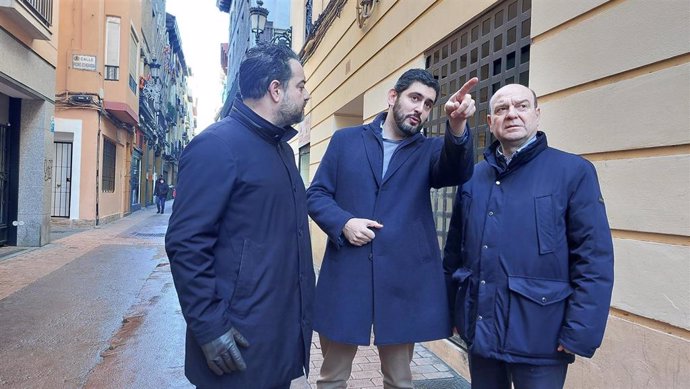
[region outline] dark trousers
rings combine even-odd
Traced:
[[[515,389],[562,389],[565,381],[568,365],[567,363],[543,366],[513,363],[508,363],[493,359],[484,358],[471,354],[469,356],[469,363],[471,378],[472,389],[511,389],[511,383]]]
[[[159,213],[164,213],[165,208],[165,204],[167,197],[167,195],[162,195],[164,196],[156,196],[156,205]]]

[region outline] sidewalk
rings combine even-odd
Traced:
[[[420,344],[416,344],[411,368],[414,387],[418,389],[470,389],[470,384],[444,363],[435,355]],[[380,370],[380,364],[377,347],[373,346],[360,346],[353,361],[352,373],[348,382],[348,388],[371,389],[383,388],[383,376]],[[321,352],[318,335],[314,334],[312,341],[310,371],[308,382],[310,386],[306,386],[303,379],[293,383],[291,389],[316,389],[316,382],[323,359]]]
[[[154,210],[143,209],[115,222],[82,231],[61,231],[63,237],[41,248],[0,248],[0,344],[0,379],[0,386],[12,388],[38,387],[51,388],[104,388],[139,387],[192,388],[183,375],[184,337],[184,324],[164,249],[164,236],[169,214],[157,215]],[[415,389],[441,389],[470,388],[467,382],[422,345],[416,345],[412,366]],[[375,346],[359,347],[347,388],[371,389],[384,387]],[[315,389],[322,358],[318,336],[312,338],[312,347],[309,380],[304,377],[293,382],[292,389]],[[48,368],[34,373],[31,360]],[[34,356],[35,350],[52,350],[48,353]]]

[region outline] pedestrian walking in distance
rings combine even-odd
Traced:
[[[470,178],[474,162],[472,140],[465,121],[476,111],[474,101],[468,93],[478,81],[474,77],[451,97],[446,109],[449,120],[444,138],[426,138],[420,132],[438,96],[440,86],[430,73],[421,69],[411,69],[404,73],[387,95],[388,109],[369,124],[335,131],[308,192],[309,215],[329,237],[317,286],[314,327],[319,334],[324,358],[317,384],[318,389],[346,388],[358,345],[370,345],[372,330],[378,347],[385,388],[412,388],[411,362],[415,343],[449,337],[451,332],[441,258],[431,206],[430,189],[458,185]]]
[[[163,214],[165,209],[165,205],[167,198],[167,196],[169,189],[168,185],[162,176],[156,181],[154,191],[155,200],[157,208],[157,214]]]
[[[594,166],[584,158],[549,147],[546,135],[539,130],[540,109],[534,92],[518,83],[500,88],[490,100],[487,120],[496,141],[484,151],[484,160],[476,165],[473,177],[458,189],[444,253],[444,264],[455,327],[469,347],[469,360],[472,388],[519,389],[557,389],[563,387],[568,365],[578,355],[590,358],[601,343],[608,315],[613,283],[613,247],[603,199]]]
[[[284,45],[272,44],[250,48],[241,64],[238,77],[242,99],[235,100],[229,116],[207,128],[193,139],[181,155],[176,195],[166,237],[166,248],[176,289],[187,326],[185,372],[190,382],[200,388],[265,389],[288,389],[292,380],[308,372],[312,330],[311,317],[315,278],[312,260],[304,184],[295,163],[293,152],[287,141],[298,133],[290,126],[301,121],[309,95],[305,87],[305,75],[297,55]]]

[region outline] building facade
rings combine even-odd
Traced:
[[[181,47],[180,36],[174,16],[165,13],[165,0],[100,0],[96,1],[66,0],[59,3],[62,11],[57,77],[55,92],[57,100],[55,128],[56,172],[52,214],[54,223],[96,225],[115,220],[153,203],[153,190],[156,178],[163,177],[170,183],[175,182],[177,158],[186,143],[184,119],[192,108],[188,102],[186,79],[189,73]]]
[[[57,22],[60,10],[52,0],[15,0],[0,2],[0,87],[0,245],[40,246],[50,242],[50,222],[51,194],[53,186],[54,156],[52,125],[55,109],[54,86],[56,77],[58,34]]]
[[[335,130],[369,121],[386,108],[386,93],[401,73],[412,67],[427,68],[441,83],[441,93],[425,130],[427,136],[440,136],[444,130],[443,103],[468,79],[477,75],[481,81],[473,92],[478,109],[471,121],[477,157],[493,141],[486,125],[487,101],[495,90],[508,83],[521,83],[535,90],[542,108],[541,126],[553,146],[582,156],[595,163],[606,202],[616,253],[616,280],[604,344],[592,360],[579,358],[569,371],[566,387],[619,388],[680,388],[690,380],[690,371],[681,367],[690,364],[690,209],[690,87],[690,25],[687,21],[690,5],[687,1],[595,0],[573,2],[546,0],[481,0],[477,1],[429,0],[410,1],[398,0],[291,0],[294,51],[301,52],[311,98],[299,136],[291,142],[306,183],[312,178]],[[450,338],[427,345],[468,378],[467,356],[462,343]],[[444,244],[455,188],[432,192],[440,246]],[[312,223],[313,253],[318,268],[322,259],[327,237]]]
[[[131,201],[131,164],[139,116],[139,54],[141,38],[141,6],[139,1],[94,1],[66,0],[59,2],[61,10],[57,78],[55,92],[57,100],[55,127],[56,160],[62,171],[55,184],[63,190],[54,195],[52,216],[85,225],[96,225],[115,220],[129,213]]]

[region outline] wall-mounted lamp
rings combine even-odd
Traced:
[[[259,42],[260,34],[264,31],[267,18],[269,12],[266,8],[262,8],[263,2],[262,0],[257,0],[257,7],[250,7],[250,13],[251,31],[255,34],[256,44],[260,43]]]

